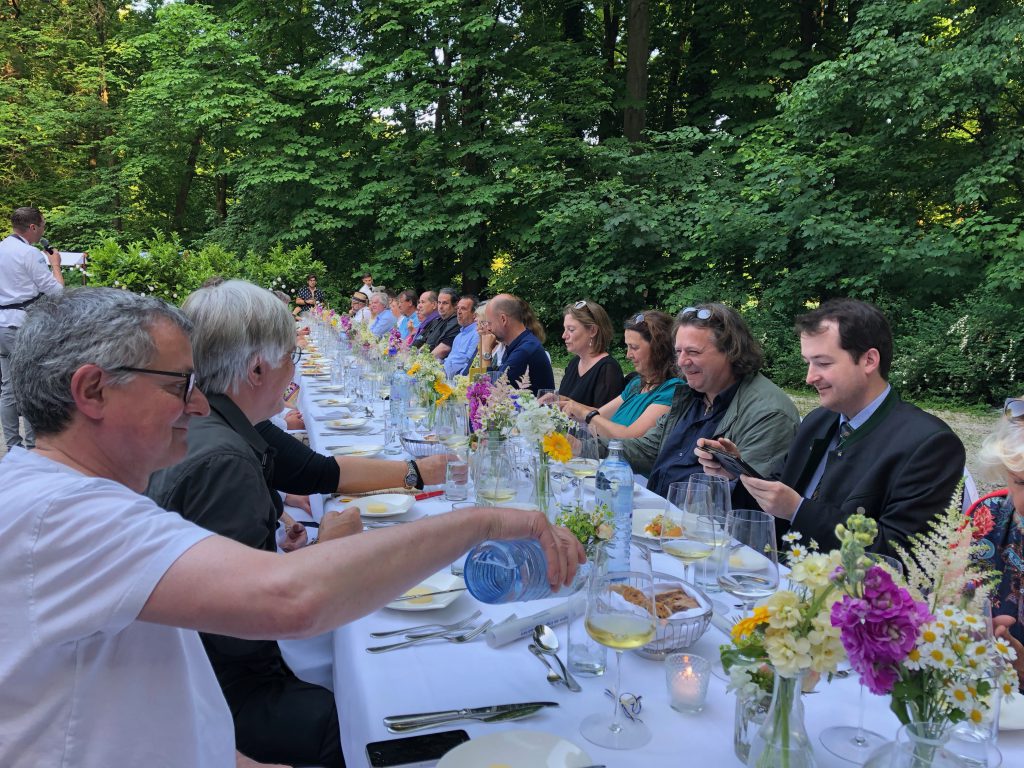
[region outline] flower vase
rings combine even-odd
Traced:
[[[913,721],[900,728],[895,741],[882,746],[869,757],[864,768],[953,768],[965,764],[945,748],[950,737],[951,727],[949,721]],[[971,763],[980,765],[984,763]]]
[[[534,468],[534,500],[539,510],[544,513],[550,522],[554,523],[554,511],[551,499],[549,455],[543,450],[543,445],[539,445]]]
[[[752,739],[746,765],[752,768],[814,768],[816,764],[810,740],[806,732],[801,694],[803,685],[803,671],[794,676],[785,676],[775,671],[771,702],[763,723]]]
[[[514,464],[511,458],[509,440],[496,431],[487,431],[487,437],[479,443],[473,469],[476,501],[485,506],[497,506],[515,500]]]
[[[734,751],[739,760],[745,765],[749,757],[751,744],[755,735],[763,724],[770,709],[772,694],[759,689],[756,693],[743,693],[738,691],[736,698],[734,729]]]

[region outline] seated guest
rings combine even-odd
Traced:
[[[371,316],[370,329],[373,334],[379,338],[390,332],[397,325],[397,318],[390,309],[390,300],[385,292],[374,292],[370,297],[368,306]]]
[[[458,292],[453,288],[447,287],[438,292],[437,309],[440,320],[428,331],[424,333],[425,345],[438,360],[444,360],[451,350],[453,341],[459,333],[460,325],[456,313],[456,305],[459,299]]]
[[[980,502],[992,516],[994,526],[982,543],[986,546],[985,557],[1000,575],[999,585],[992,599],[993,622],[996,636],[1008,638],[1016,653],[1014,664],[1024,692],[1024,399],[1010,399],[1005,407],[1007,417],[983,443],[977,460],[990,480],[1006,484],[1006,490],[989,496]],[[1016,424],[1013,417],[1014,412],[1018,414]]]
[[[476,315],[477,301],[474,296],[468,295],[459,299],[456,306],[456,317],[460,328],[459,333],[452,342],[451,350],[444,360],[444,367],[446,375],[450,378],[459,375],[467,375],[478,348],[479,338]]]
[[[417,347],[424,346],[427,342],[428,334],[433,335],[437,324],[444,322],[437,309],[438,303],[438,294],[433,291],[425,291],[420,295],[417,305],[417,313],[420,323],[412,339],[412,346]]]
[[[400,292],[397,297],[398,319],[397,326],[403,340],[410,343],[421,322],[417,314],[417,297],[414,291],[407,289]]]
[[[469,509],[333,540],[282,556],[212,534],[140,495],[152,473],[184,459],[192,418],[209,414],[208,401],[194,382],[189,322],[180,310],[156,299],[107,288],[79,288],[37,303],[23,325],[13,353],[15,386],[20,407],[37,429],[37,450],[12,449],[0,462],[0,595],[6,629],[0,655],[0,765],[16,768],[52,765],[139,766],[158,763],[169,768],[235,765],[233,719],[195,630],[252,639],[314,636],[369,613],[447,565],[467,549],[485,539],[537,538],[545,550],[551,584],[570,583],[583,552],[568,531],[552,527],[540,513],[494,508]],[[294,328],[274,322],[276,343],[244,363],[249,379],[290,375]],[[294,716],[272,725],[286,737],[293,736]],[[225,503],[243,517],[250,513],[233,499]]]
[[[677,387],[669,410],[643,436],[624,440],[624,452],[635,472],[648,475],[648,487],[660,495],[666,495],[669,484],[687,480],[691,475],[704,472],[694,452],[698,440],[723,435],[741,443],[750,463],[761,472],[766,472],[774,459],[784,451],[794,435],[799,417],[791,398],[759,372],[764,361],[761,349],[741,316],[734,310],[720,303],[709,303],[683,309],[675,319],[673,335],[678,369],[686,379],[686,386]]]
[[[420,465],[431,472],[430,483],[443,481],[442,462],[376,462],[348,467],[332,457],[321,456],[271,425],[252,426],[273,416],[295,371],[294,327],[282,305],[268,293],[247,282],[236,280],[190,294],[182,309],[193,323],[192,342],[197,381],[210,402],[210,415],[196,420],[189,433],[188,453],[182,462],[154,474],[145,493],[163,508],[181,513],[184,518],[249,546],[273,552],[278,521],[285,519],[279,491],[299,495],[366,490],[404,485],[421,488]],[[269,640],[246,640],[203,633],[203,642],[233,715],[238,750],[260,761],[342,765],[333,693],[298,680],[284,662],[276,642]],[[330,531],[321,527],[321,538],[329,538]]]
[[[618,363],[607,351],[611,341],[612,333],[611,323],[605,310],[599,304],[582,300],[564,308],[563,331],[562,338],[568,352],[573,355],[566,368],[558,390],[561,397],[592,408],[601,406],[615,398],[622,392],[624,384],[622,370]]]
[[[563,399],[559,406],[577,421],[587,424],[591,433],[606,438],[621,438],[640,437],[655,426],[658,419],[669,412],[676,390],[682,383],[675,375],[675,359],[672,334],[672,318],[663,312],[650,310],[631,316],[625,325],[624,338],[628,359],[634,366],[636,374],[628,383],[621,394],[597,409],[576,401]]]
[[[498,342],[492,333],[486,315],[486,301],[478,305],[476,312],[477,325],[480,336],[479,348],[480,352],[480,359],[476,360],[476,367],[500,367],[504,354],[504,345]],[[490,362],[487,361],[487,355],[490,355]]]
[[[532,325],[536,319],[531,309],[517,297],[509,294],[500,294],[487,302],[486,313],[490,332],[496,341],[505,345],[504,357],[500,366],[490,368],[500,374],[505,372],[510,383],[516,386],[527,374],[529,379],[529,389],[536,395],[539,389],[554,389],[554,376],[550,360],[537,335],[527,327],[527,321]],[[491,364],[493,355],[486,351],[483,356],[486,363]]]
[[[353,323],[362,323],[368,326],[372,320],[372,316],[368,305],[369,299],[360,291],[355,291],[350,298],[350,309],[348,313],[351,318]]]
[[[887,380],[893,353],[892,337],[888,321],[880,310],[868,303],[849,299],[833,299],[797,319],[801,353],[808,366],[806,381],[817,390],[820,406],[805,417],[792,443],[771,472],[761,472],[768,480],[742,475],[734,496],[734,506],[747,506],[752,501],[782,521],[777,527],[780,534],[789,529],[802,533],[804,542],[814,538],[824,552],[840,546],[833,529],[857,510],[878,522],[878,535],[871,550],[894,556],[893,542],[909,549],[908,536],[926,530],[929,520],[947,506],[964,470],[965,450],[960,440],[943,421],[901,400]],[[707,440],[708,444],[746,458],[746,451],[734,445],[729,434],[722,440]],[[710,453],[700,451],[700,458],[708,473],[727,474]]]
[[[295,303],[301,312],[305,312],[317,305],[326,303],[325,295],[317,286],[317,278],[315,274],[310,273],[307,277],[307,281],[305,286],[301,287],[296,295]],[[205,287],[216,287],[214,286],[204,286]]]

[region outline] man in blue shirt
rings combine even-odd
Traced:
[[[379,338],[390,332],[396,325],[397,319],[391,311],[389,307],[389,297],[383,292],[374,292],[371,296],[369,302],[369,307],[372,319],[370,326],[371,331],[375,336]]]
[[[501,364],[496,370],[498,374],[505,372],[509,381],[515,386],[527,373],[529,378],[528,389],[536,395],[540,389],[555,389],[552,366],[540,340],[524,323],[525,314],[523,304],[519,298],[509,294],[498,294],[486,304],[486,315],[491,331],[497,340],[505,345],[505,353]],[[484,360],[490,365],[490,353],[485,353]]]
[[[477,301],[474,296],[468,295],[459,299],[456,306],[456,316],[461,330],[452,342],[450,352],[444,361],[445,373],[449,378],[459,375],[466,375],[476,354],[479,338],[476,320],[476,311]]]
[[[397,300],[399,314],[397,326],[403,340],[407,340],[411,342],[412,337],[420,325],[420,321],[416,313],[416,309],[417,297],[414,291],[410,289],[405,289],[398,295]]]

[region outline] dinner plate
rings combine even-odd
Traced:
[[[381,452],[385,447],[381,444],[361,444],[348,446],[336,445],[326,446],[325,450],[332,455],[337,456],[349,456],[364,457],[373,456]]]
[[[323,398],[314,400],[315,404],[323,407],[342,406],[350,405],[354,400],[350,397],[341,397],[339,398]]]
[[[389,603],[386,607],[401,611],[426,611],[444,608],[454,602],[464,592],[451,592],[446,594],[434,595]],[[436,592],[464,587],[465,583],[462,578],[453,575],[446,569],[434,574],[404,594],[415,591],[422,592]]]
[[[1011,700],[1003,699],[1000,705],[1000,709],[999,726],[1000,730],[1020,730],[1024,729],[1024,697],[1016,693]]]
[[[341,385],[317,385],[314,387],[318,392],[325,393],[340,393],[345,391],[345,387]]]
[[[412,495],[404,494],[377,494],[370,496],[355,498],[344,504],[345,507],[352,506],[359,507],[361,515],[372,518],[397,516],[408,512],[415,500]]]
[[[327,426],[333,429],[345,430],[348,429],[357,429],[362,427],[368,422],[368,418],[362,417],[350,417],[346,418],[337,419],[326,422]]]
[[[656,516],[664,513],[664,507],[640,507],[634,508],[632,518],[632,536],[648,542],[659,543],[659,538],[646,533],[644,529]]]
[[[437,764],[437,768],[488,768],[495,765],[504,768],[582,768],[594,763],[587,753],[575,744],[556,735],[537,731],[512,730],[486,734],[463,743],[447,753]]]

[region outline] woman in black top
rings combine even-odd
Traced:
[[[568,351],[574,355],[567,367],[558,391],[559,395],[592,407],[599,407],[620,394],[624,386],[624,380],[621,368],[616,360],[607,353],[613,334],[610,320],[604,309],[597,303],[581,300],[565,308],[562,337]]]

